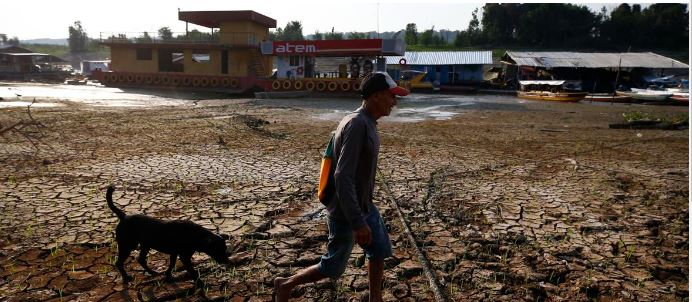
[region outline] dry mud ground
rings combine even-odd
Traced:
[[[66,102],[64,107],[31,109],[36,123],[23,128],[37,147],[20,134],[7,132],[0,139],[0,301],[271,301],[272,279],[316,263],[326,246],[327,231],[323,209],[314,196],[321,150],[337,122],[313,118],[321,109],[238,100],[190,102],[176,107],[126,108],[101,108]],[[394,246],[395,257],[387,260],[384,284],[386,301],[432,301],[437,296],[450,301],[688,301],[688,197],[688,131],[608,129],[608,123],[622,122],[622,113],[636,110],[661,116],[686,115],[687,107],[572,104],[506,101],[520,110],[471,109],[448,120],[410,123],[380,122],[382,144],[375,202],[385,218]],[[128,213],[141,213],[165,219],[190,219],[214,231],[231,235],[237,251],[230,266],[217,265],[203,254],[193,259],[207,287],[196,292],[179,263],[174,284],[144,273],[132,253],[126,269],[137,279],[125,290],[113,265],[116,257],[113,231],[117,220],[104,201],[105,185],[116,183],[115,201]],[[367,297],[367,277],[361,249],[356,248],[344,277],[299,287],[291,294],[298,301],[359,301]],[[1,108],[0,123],[3,128],[21,119],[29,121],[26,108]],[[154,270],[164,271],[168,257],[151,251],[149,261]],[[408,240],[407,227],[416,241]]]

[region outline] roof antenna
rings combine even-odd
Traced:
[[[377,2],[377,11],[376,9],[377,13],[377,35],[378,39],[380,38],[379,27],[379,4],[381,3]]]

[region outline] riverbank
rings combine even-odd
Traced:
[[[687,108],[617,104],[568,104],[525,101],[503,96],[415,96],[401,101],[397,114],[378,123],[382,143],[375,201],[386,219],[396,256],[386,261],[385,294],[386,301],[418,301],[435,299],[426,268],[444,295],[455,301],[508,300],[587,301],[594,298],[646,301],[676,301],[688,296],[688,131],[609,129],[608,124],[622,122],[624,112],[638,111],[665,118],[687,113]],[[322,207],[314,197],[320,157],[328,136],[342,115],[358,106],[358,100],[317,99],[287,100],[218,99],[160,96],[137,92],[138,96],[124,95],[113,100],[92,96],[37,99],[38,103],[53,102],[61,106],[32,108],[30,118],[25,107],[1,108],[0,123],[3,128],[19,120],[28,121],[23,133],[7,132],[0,139],[2,228],[0,232],[0,291],[10,301],[77,299],[92,301],[169,301],[177,299],[203,300],[187,280],[166,284],[161,276],[147,276],[132,257],[126,268],[136,279],[128,290],[123,291],[120,276],[112,264],[116,255],[112,232],[117,220],[105,205],[105,185],[116,183],[115,201],[128,213],[141,213],[167,219],[190,219],[220,233],[228,234],[237,251],[229,268],[217,265],[201,254],[193,258],[209,288],[204,292],[210,300],[270,300],[272,279],[317,262],[325,247],[327,231]],[[299,301],[360,299],[368,287],[361,249],[356,248],[344,277],[298,288],[292,295]],[[153,270],[164,271],[168,257],[151,251],[149,262]],[[142,106],[108,106],[123,99]],[[412,243],[404,232],[408,225],[417,241]],[[424,115],[427,109],[454,114]],[[429,264],[419,261],[416,244]],[[173,274],[183,280],[183,271]]]

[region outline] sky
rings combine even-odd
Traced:
[[[71,1],[36,0],[32,1],[0,1],[0,32],[11,38],[16,36],[21,40],[44,38],[68,38],[68,27],[78,20],[90,38],[108,37],[112,34],[124,33],[134,35],[143,32],[156,33],[159,28],[166,26],[171,28],[173,32],[185,32],[185,23],[177,19],[178,9],[184,11],[221,10],[252,10],[277,20],[277,27],[284,27],[290,21],[301,21],[304,35],[313,34],[317,30],[323,33],[331,31],[333,26],[336,32],[397,31],[405,28],[407,23],[416,23],[419,32],[430,28],[453,30],[463,30],[467,27],[474,9],[479,8],[479,20],[481,15],[482,2],[441,1],[424,1],[390,0],[374,1],[354,0],[346,1],[286,0],[282,1],[270,0],[179,0],[157,1],[134,0],[98,1],[75,0]],[[594,11],[599,11],[604,5],[610,10],[617,6],[616,2],[594,4],[584,2],[579,4],[585,5]],[[210,31],[206,28],[190,25],[190,30],[196,28],[202,31]]]

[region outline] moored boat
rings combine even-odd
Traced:
[[[645,89],[640,89],[632,88],[631,91],[616,91],[616,94],[622,96],[628,96],[635,100],[644,101],[664,101],[673,95],[672,93],[665,91],[661,91]]]
[[[581,83],[577,81],[555,80],[533,80],[529,81],[519,81],[521,89],[517,91],[517,96],[520,98],[535,100],[566,102],[578,102],[584,99],[588,93],[579,91],[581,87]]]
[[[587,92],[561,92],[539,91],[517,91],[517,96],[520,98],[536,100],[550,101],[565,102],[578,102],[582,100],[587,96]]]
[[[632,98],[628,96],[619,95],[611,94],[588,94],[584,99],[585,101],[600,102],[623,103],[628,103],[632,101]]]
[[[675,93],[669,98],[672,100],[681,103],[688,104],[689,102],[689,93]]]

